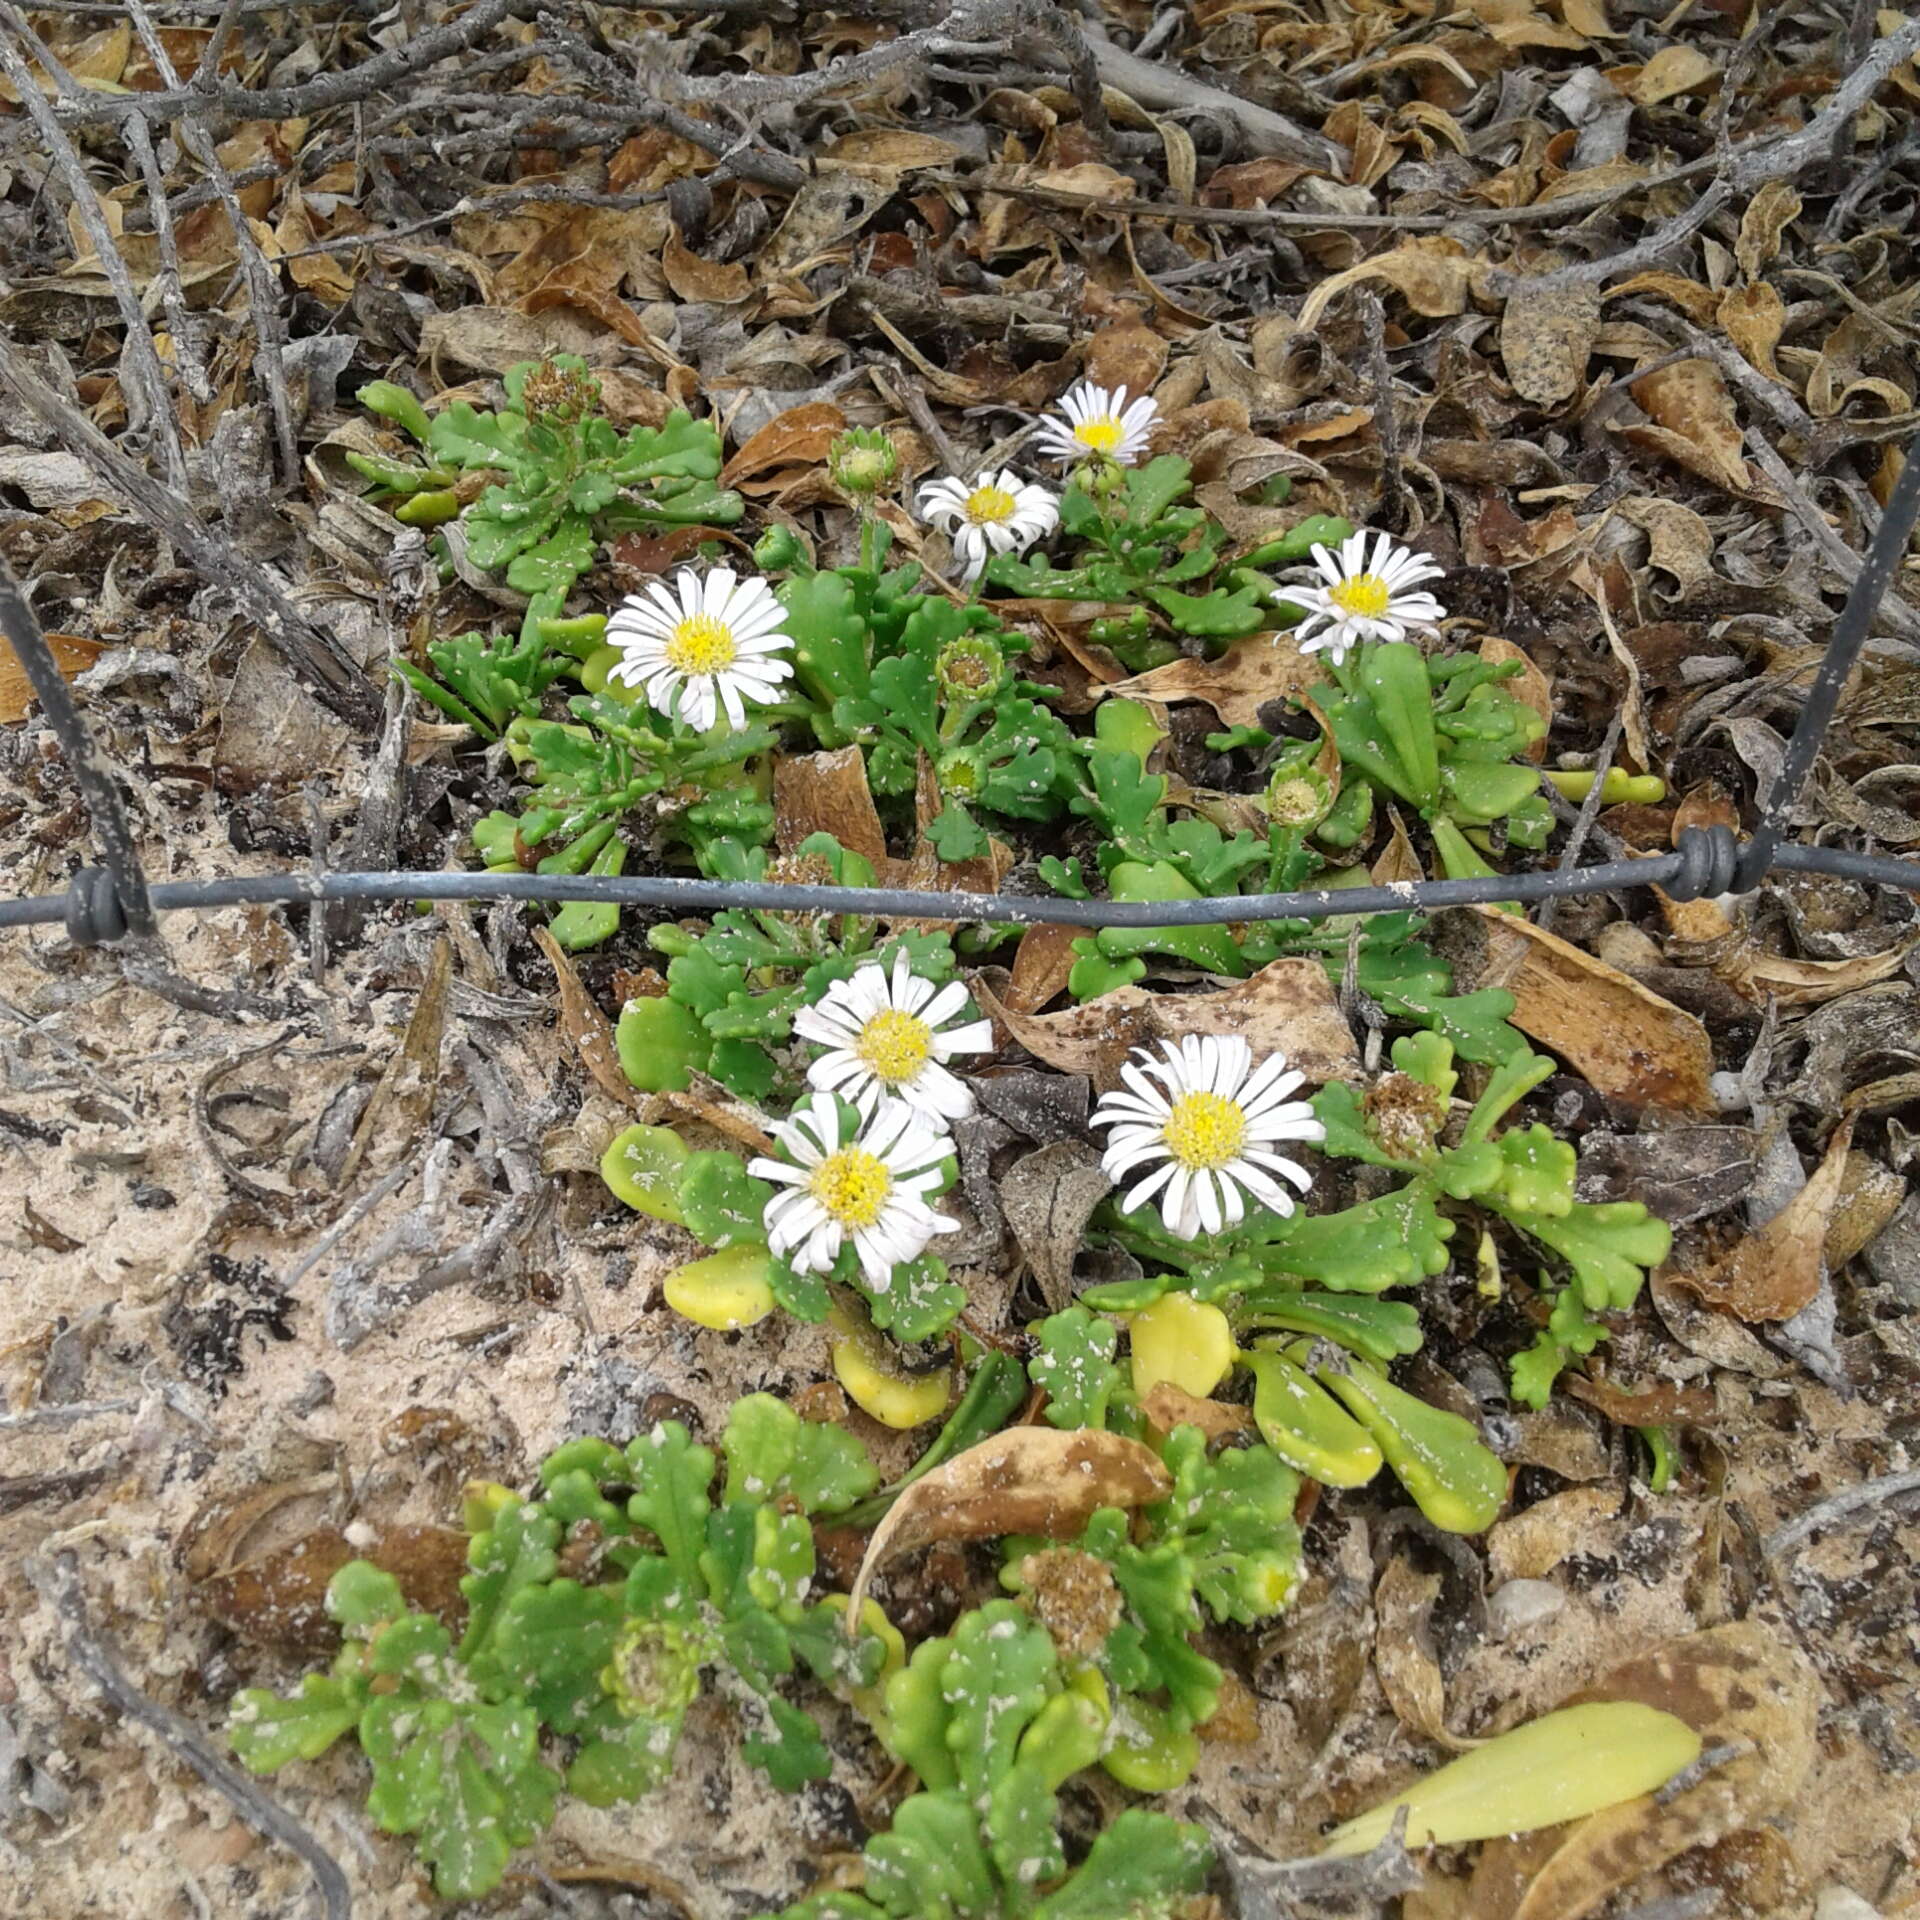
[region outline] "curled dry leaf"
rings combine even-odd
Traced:
[[[1700,1021],[1614,968],[1540,928],[1489,906],[1464,910],[1476,917],[1485,936],[1485,953],[1475,988],[1503,987],[1515,996],[1514,1025],[1572,1063],[1601,1094],[1633,1104],[1706,1114],[1718,1112],[1709,1083],[1713,1063],[1710,1038]]]
[[[1301,331],[1312,331],[1333,300],[1351,286],[1370,281],[1384,281],[1400,294],[1415,313],[1431,318],[1448,318],[1464,312],[1475,283],[1485,270],[1482,262],[1467,256],[1460,243],[1444,236],[1418,238],[1362,261],[1319,282],[1303,306],[1297,324]]]
[[[561,1023],[565,1034],[596,1085],[614,1099],[633,1109],[641,1105],[639,1096],[620,1065],[612,1027],[581,981],[569,956],[545,927],[535,926],[532,936],[554,969],[560,1000]]]
[[[1441,1575],[1417,1572],[1407,1558],[1398,1554],[1390,1560],[1374,1589],[1376,1623],[1372,1662],[1382,1690],[1399,1721],[1411,1731],[1450,1750],[1463,1751],[1481,1744],[1476,1740],[1456,1736],[1447,1728],[1444,1680],[1429,1637],[1429,1616],[1444,1584]]]
[[[1038,1058],[1065,1072],[1090,1074],[1102,1088],[1118,1083],[1118,1064],[1129,1048],[1156,1039],[1178,1039],[1189,1034],[1244,1034],[1257,1056],[1284,1050],[1291,1064],[1313,1081],[1355,1077],[1360,1067],[1355,1044],[1323,967],[1316,960],[1282,959],[1217,993],[1162,995],[1126,986],[1057,1014],[1025,1015],[1013,1011],[976,977],[975,991],[984,1006],[1016,1040]]]
[[[1017,947],[1004,1002],[1015,1011],[1024,1014],[1035,1013],[1065,989],[1075,960],[1073,941],[1089,936],[1085,928],[1048,923],[1027,928]]]
[[[780,492],[796,477],[796,469],[814,470],[823,462],[834,439],[848,427],[841,409],[828,402],[811,402],[777,415],[740,447],[727,464],[720,481],[723,486],[750,494]]]
[[[776,840],[782,853],[791,853],[810,833],[831,832],[843,847],[866,858],[879,873],[888,861],[884,832],[870,791],[864,758],[857,745],[838,750],[799,756],[780,756],[775,763]]]
[[[1181,659],[1112,685],[1110,692],[1158,702],[1203,701],[1212,706],[1224,725],[1256,725],[1261,705],[1279,699],[1296,697],[1324,679],[1324,672],[1312,656],[1303,655],[1290,634],[1278,633],[1252,635],[1235,642],[1216,660]]]
[[[1050,1311],[1058,1311],[1070,1303],[1075,1259],[1084,1243],[1087,1220],[1114,1184],[1102,1169],[1100,1153],[1082,1141],[1059,1140],[1043,1146],[1011,1167],[1001,1180],[999,1194],[1001,1209]]]
[[[1522,280],[1506,300],[1500,331],[1500,348],[1507,375],[1516,392],[1534,407],[1553,408],[1571,398],[1582,386],[1601,317],[1601,289],[1597,283],[1535,288]]]
[[[1496,1839],[1483,1850],[1473,1876],[1468,1905],[1476,1920],[1581,1920],[1610,1896],[1683,1853],[1769,1819],[1790,1805],[1814,1765],[1821,1690],[1816,1674],[1802,1655],[1755,1620],[1700,1631],[1615,1669],[1574,1702],[1638,1702],[1675,1715],[1695,1731],[1709,1750],[1731,1746],[1731,1755],[1690,1784],[1636,1797],[1535,1842]]]
[[[1844,959],[1824,960],[1797,959],[1774,953],[1747,939],[1715,961],[1713,971],[1745,999],[1762,1008],[1772,1003],[1785,1007],[1815,1005],[1901,974],[1908,956],[1920,942],[1920,933],[1878,952]]]
[[[9,647],[0,653],[0,725],[10,725],[23,719],[34,697],[24,669]],[[64,679],[70,680],[93,665],[105,649],[105,643],[85,636],[49,632],[45,638]]]
[[[1580,1549],[1594,1550],[1599,1528],[1619,1512],[1620,1492],[1613,1486],[1578,1486],[1559,1492],[1496,1523],[1486,1539],[1490,1574],[1499,1584],[1516,1579],[1542,1579],[1571,1553]]]
[[[1770,283],[1761,282],[1729,290],[1721,298],[1714,318],[1750,365],[1770,379],[1779,380],[1783,377],[1773,357],[1786,325],[1786,309],[1780,294]]]
[[[1149,1425],[1164,1435],[1183,1425],[1195,1426],[1206,1435],[1209,1443],[1256,1430],[1250,1409],[1212,1399],[1197,1397],[1170,1381],[1155,1381],[1140,1404]]]
[[[1713,1419],[1718,1406],[1713,1388],[1664,1382],[1632,1390],[1610,1379],[1573,1372],[1563,1376],[1562,1384],[1572,1396],[1595,1408],[1613,1422],[1631,1426],[1698,1424]]]
[[[452,944],[443,934],[435,946],[401,1046],[388,1062],[358,1122],[351,1145],[334,1183],[336,1191],[346,1191],[377,1138],[384,1136],[394,1147],[387,1164],[396,1165],[411,1149],[429,1114],[439,1079],[452,965]],[[619,1072],[609,1031],[606,1053],[615,1074]],[[542,928],[536,937],[548,938]]]
[[[847,1617],[850,1626],[859,1620],[866,1589],[877,1567],[896,1554],[933,1543],[1018,1534],[1060,1538],[1077,1535],[1095,1512],[1108,1506],[1130,1511],[1168,1497],[1172,1478],[1153,1450],[1137,1440],[1098,1430],[1061,1431],[1047,1427],[1017,1427],[984,1440],[914,1482],[898,1498],[873,1533],[852,1588]]]
[[[1752,490],[1742,450],[1742,434],[1731,395],[1717,366],[1708,359],[1689,359],[1647,374],[1631,383],[1632,396],[1655,424],[1621,428],[1624,437],[1642,450],[1661,453],[1686,469],[1731,492],[1744,495]]]
[[[1828,1230],[1841,1196],[1853,1123],[1850,1117],[1836,1131],[1819,1168],[1786,1206],[1717,1261],[1698,1271],[1677,1270],[1676,1281],[1709,1305],[1729,1311],[1747,1322],[1788,1320],[1810,1303],[1819,1292]]]

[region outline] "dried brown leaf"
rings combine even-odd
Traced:
[[[1277,699],[1295,697],[1323,681],[1325,674],[1311,655],[1303,655],[1290,634],[1252,635],[1235,642],[1215,660],[1182,659],[1114,684],[1109,690],[1130,697],[1165,702],[1200,700],[1212,706],[1224,725],[1256,725],[1261,705]]]
[[[1728,290],[1720,299],[1715,316],[1718,325],[1724,330],[1746,360],[1758,371],[1777,382],[1782,377],[1774,356],[1786,324],[1786,309],[1779,293],[1770,284],[1760,283]]]
[[[1677,42],[1660,50],[1641,68],[1618,70],[1612,77],[1623,92],[1639,106],[1653,106],[1684,93],[1706,89],[1719,76],[1719,64],[1695,46]]]
[[[1549,932],[1490,906],[1468,909],[1477,918],[1488,945],[1476,987],[1506,987],[1517,999],[1513,1020],[1521,1030],[1570,1061],[1601,1094],[1637,1105],[1708,1114],[1719,1111],[1708,1084],[1713,1064],[1711,1040],[1701,1022],[1621,972]]]
[[[1043,1146],[1014,1164],[1001,1178],[997,1196],[1008,1225],[1050,1311],[1058,1311],[1071,1303],[1074,1262],[1085,1242],[1087,1221],[1114,1185],[1102,1168],[1100,1152],[1082,1141],[1059,1140]]]
[[[1066,988],[1069,975],[1076,960],[1072,942],[1089,936],[1089,929],[1051,923],[1027,928],[1017,947],[1004,1002],[1013,1012],[1034,1014]]]
[[[1850,1117],[1837,1128],[1819,1167],[1792,1200],[1760,1228],[1745,1236],[1731,1251],[1698,1272],[1677,1271],[1674,1279],[1710,1306],[1730,1311],[1745,1322],[1788,1320],[1810,1303],[1819,1291],[1828,1230],[1841,1195],[1853,1121]]]
[[[1631,382],[1632,396],[1655,424],[1622,428],[1623,437],[1645,450],[1659,452],[1707,480],[1739,495],[1750,491],[1751,483],[1742,451],[1742,435],[1731,394],[1716,364],[1698,357],[1659,369]]]
[[[1255,1431],[1255,1421],[1249,1408],[1195,1396],[1170,1381],[1156,1381],[1139,1404],[1148,1421],[1158,1433],[1168,1434],[1181,1425],[1195,1426],[1205,1434],[1210,1443],[1231,1436]]]
[[[354,1541],[337,1528],[319,1527],[289,1545],[232,1569],[208,1575],[199,1582],[196,1595],[222,1623],[249,1641],[295,1654],[322,1655],[339,1646],[339,1628],[326,1611],[325,1594],[332,1577],[351,1560],[366,1560],[395,1578],[409,1607],[435,1614],[456,1629],[466,1613],[459,1583],[468,1571],[469,1535],[454,1528],[409,1525],[378,1529],[371,1541]]]
[[[975,1445],[907,1487],[875,1529],[853,1584],[847,1616],[850,1625],[858,1620],[867,1586],[876,1569],[892,1556],[927,1544],[1018,1534],[1058,1538],[1077,1536],[1094,1513],[1106,1506],[1131,1511],[1169,1496],[1172,1478],[1155,1453],[1141,1442],[1100,1430],[1061,1431],[1044,1427],[1015,1427]]]
[[[1030,1053],[1064,1072],[1090,1074],[1102,1088],[1117,1084],[1119,1064],[1131,1046],[1193,1034],[1244,1034],[1257,1055],[1284,1050],[1291,1064],[1313,1081],[1352,1077],[1359,1071],[1357,1050],[1324,968],[1314,961],[1284,958],[1218,992],[1166,995],[1126,986],[1056,1014],[1024,1015],[1010,1009],[976,978],[974,991],[987,1011]]]
[[[869,787],[864,758],[857,745],[838,750],[802,756],[780,756],[775,763],[776,839],[782,853],[790,853],[811,833],[828,832],[845,848],[866,858],[879,871],[888,860],[885,836]]]
[[[1482,1744],[1477,1740],[1456,1736],[1447,1728],[1444,1680],[1429,1635],[1429,1616],[1444,1584],[1442,1575],[1418,1573],[1404,1556],[1395,1555],[1381,1575],[1374,1590],[1375,1626],[1373,1665],[1383,1693],[1400,1723],[1423,1738],[1459,1752]]]
[[[1762,269],[1777,255],[1784,231],[1799,215],[1804,203],[1790,181],[1782,179],[1767,182],[1756,192],[1743,211],[1735,247],[1735,258],[1743,274],[1756,281]]]
[[[1565,1375],[1560,1383],[1567,1392],[1618,1424],[1633,1426],[1700,1424],[1715,1417],[1716,1397],[1711,1387],[1691,1387],[1661,1382],[1649,1387],[1630,1389],[1607,1377],[1583,1374],[1576,1371]]]
[[[721,485],[751,494],[777,492],[791,482],[793,468],[815,468],[822,463],[833,440],[848,427],[842,409],[829,402],[810,402],[777,415],[736,451],[721,475]]]
[[[1085,375],[1109,389],[1123,387],[1133,396],[1150,393],[1164,372],[1169,354],[1169,344],[1165,337],[1151,328],[1136,322],[1101,328],[1086,344]]]
[[[1581,389],[1601,317],[1601,288],[1593,283],[1532,289],[1523,280],[1507,298],[1500,329],[1500,350],[1509,381],[1522,398],[1538,408],[1558,407]]]
[[[555,972],[563,1031],[595,1084],[614,1099],[636,1110],[642,1101],[620,1065],[612,1026],[585,988],[570,958],[546,927],[536,926],[532,935]]]
[[[15,654],[9,648],[0,652],[0,724],[12,724],[24,718],[34,697],[24,670]],[[105,643],[84,636],[60,633],[49,633],[44,636],[64,679],[71,680],[94,664],[105,647]]]
[[[1303,332],[1315,328],[1332,300],[1352,286],[1375,280],[1384,281],[1403,297],[1415,313],[1427,318],[1449,318],[1464,312],[1473,287],[1484,270],[1484,263],[1467,255],[1460,243],[1445,236],[1422,236],[1362,261],[1319,282],[1303,306],[1297,324]]]
[[[1559,1492],[1496,1523],[1486,1538],[1490,1577],[1496,1582],[1543,1578],[1573,1552],[1593,1545],[1597,1528],[1618,1513],[1621,1497],[1618,1489],[1610,1486],[1581,1486]]]
[[[1637,1798],[1542,1836],[1489,1842],[1476,1865],[1468,1905],[1476,1920],[1582,1920],[1613,1894],[1681,1854],[1766,1821],[1792,1804],[1816,1761],[1821,1684],[1805,1657],[1756,1620],[1696,1632],[1616,1669],[1571,1701],[1632,1700],[1676,1715],[1700,1734],[1708,1749],[1730,1745],[1734,1754],[1689,1785]]]

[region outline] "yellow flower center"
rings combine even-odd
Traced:
[[[1124,441],[1125,430],[1120,420],[1111,414],[1092,417],[1081,422],[1074,428],[1074,438],[1094,452],[1105,455],[1113,453]]]
[[[931,1055],[932,1031],[922,1019],[894,1008],[878,1013],[864,1025],[854,1047],[857,1054],[880,1080],[890,1086],[899,1086],[915,1079]]]
[[[1387,613],[1391,598],[1390,588],[1382,578],[1372,573],[1363,573],[1351,577],[1328,589],[1328,597],[1344,614],[1377,619]]]
[[[681,673],[690,676],[715,673],[732,664],[739,652],[731,629],[723,620],[702,613],[677,623],[666,642],[665,651],[669,663]]]
[[[1191,1092],[1175,1099],[1162,1133],[1172,1157],[1190,1170],[1218,1169],[1237,1157],[1248,1133],[1245,1113],[1237,1102],[1210,1092]]]
[[[809,1184],[812,1195],[843,1230],[856,1231],[872,1227],[881,1216],[894,1182],[886,1163],[865,1149],[850,1145],[828,1156],[812,1173]]]
[[[966,500],[964,510],[970,523],[976,526],[990,524],[1003,524],[1012,518],[1017,504],[1014,495],[997,485],[985,485],[975,489]]]

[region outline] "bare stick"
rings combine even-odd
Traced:
[[[129,503],[140,516],[166,536],[199,574],[228,593],[322,704],[360,730],[370,730],[378,721],[382,705],[364,673],[333,637],[312,625],[288,601],[281,586],[266,570],[206,525],[181,497],[131,461],[41,378],[22,354],[0,338],[0,385],[58,435],[65,447],[83,460],[109,492]]]
[[[345,1872],[309,1831],[266,1795],[245,1773],[213,1751],[199,1731],[182,1716],[141,1691],[124,1673],[107,1642],[90,1627],[72,1552],[57,1553],[51,1566],[29,1562],[27,1571],[38,1592],[63,1623],[68,1651],[76,1668],[88,1677],[117,1713],[140,1723],[163,1741],[170,1751],[231,1802],[236,1812],[259,1833],[298,1854],[313,1872],[320,1910],[331,1920],[350,1920],[353,1902]]]
[[[529,0],[481,0],[457,20],[429,30],[345,70],[288,87],[228,90],[192,85],[155,92],[112,95],[90,93],[59,103],[59,118],[68,124],[101,124],[133,117],[171,120],[186,112],[215,112],[234,121],[310,116],[327,108],[358,101],[471,46],[509,16],[527,6]]]
[[[1785,503],[1850,590],[1859,576],[1863,563],[1834,530],[1818,506],[1789,467],[1757,428],[1748,428],[1747,445],[1756,462],[1780,494]],[[1902,639],[1920,639],[1920,612],[1891,587],[1879,603],[1878,616],[1884,626]]]
[[[211,400],[212,391],[199,345],[199,327],[186,308],[184,285],[170,205],[150,133],[144,121],[129,121],[125,143],[140,167],[147,184],[160,263],[155,278],[172,337],[174,361],[191,396],[202,405]]]
[[[155,443],[170,483],[177,489],[185,486],[186,468],[167,383],[151,330],[126,263],[118,249],[84,165],[20,49],[39,46],[37,36],[8,0],[0,2],[0,65],[66,181],[73,203],[118,306],[126,331],[123,365],[130,417],[137,432]],[[57,61],[39,49],[56,84],[71,82]]]
[[[1851,1514],[1920,1490],[1920,1469],[1871,1479],[1816,1504],[1793,1520],[1782,1524],[1765,1538],[1762,1552],[1771,1560],[1804,1542],[1816,1531]]]
[[[276,280],[254,236],[214,142],[190,113],[180,123],[181,144],[202,164],[224,207],[246,280],[261,372],[267,388],[283,482],[291,487],[299,482],[298,449],[284,365],[285,330]],[[164,85],[177,87],[179,76],[142,0],[129,0],[134,23]],[[167,217],[164,191],[152,192],[156,227]],[[146,140],[145,122],[130,119],[126,130],[131,145],[135,134]],[[204,58],[192,84],[197,89],[210,69]],[[216,31],[216,36],[231,24],[231,2]]]
[[[1578,866],[1581,853],[1591,832],[1601,806],[1607,775],[1611,767],[1625,723],[1625,708],[1617,708],[1613,714],[1593,766],[1594,779],[1575,819],[1559,864],[1562,871],[1571,872]],[[1550,931],[1559,900],[1550,898],[1543,902],[1536,922],[1543,931]]]

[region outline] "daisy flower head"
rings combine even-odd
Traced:
[[[926,1198],[944,1183],[941,1163],[954,1154],[953,1142],[903,1102],[885,1099],[843,1138],[841,1110],[832,1093],[820,1089],[773,1134],[785,1158],[758,1157],[749,1163],[748,1172],[781,1188],[765,1207],[764,1223],[769,1251],[801,1273],[830,1272],[843,1246],[851,1239],[868,1284],[878,1292],[889,1288],[895,1266],[918,1257],[935,1235],[958,1231],[958,1222],[933,1211]]]
[[[1059,516],[1058,500],[1046,487],[1023,481],[1009,468],[994,476],[983,472],[971,484],[953,477],[930,482],[920,490],[918,501],[921,514],[933,525],[949,535],[963,580],[971,584],[983,572],[990,557],[998,553],[1021,552],[1053,531]]]
[[[1371,535],[1364,529],[1351,534],[1336,552],[1320,544],[1312,548],[1312,560],[1322,579],[1312,587],[1286,590],[1288,598],[1308,611],[1296,633],[1302,654],[1327,649],[1335,666],[1342,663],[1348,651],[1364,640],[1401,641],[1411,626],[1429,626],[1445,617],[1445,609],[1431,594],[1416,590],[1423,582],[1439,577],[1445,570],[1428,557],[1396,544],[1385,532]],[[1370,560],[1366,549],[1370,538],[1375,542]]]
[[[785,611],[764,579],[743,579],[727,567],[715,567],[703,574],[685,567],[669,582],[650,582],[644,592],[630,595],[608,620],[605,639],[623,655],[607,677],[641,689],[650,706],[702,733],[713,726],[722,710],[733,729],[745,727],[747,702],[769,702],[794,669],[782,655],[793,643],[783,628]]]
[[[1161,1043],[1161,1059],[1137,1048],[1120,1070],[1124,1088],[1107,1096],[1092,1115],[1093,1124],[1112,1128],[1103,1156],[1103,1171],[1117,1184],[1141,1167],[1159,1163],[1122,1198],[1121,1211],[1129,1212],[1157,1196],[1159,1215],[1169,1231],[1183,1240],[1220,1232],[1244,1219],[1246,1195],[1284,1217],[1295,1204],[1280,1182],[1290,1182],[1304,1193],[1312,1181],[1307,1171],[1275,1150],[1284,1141],[1320,1142],[1325,1131],[1308,1102],[1289,1100],[1304,1077],[1287,1069],[1286,1056],[1278,1051],[1256,1064],[1248,1041],[1242,1036],[1191,1035]]]
[[[965,986],[956,980],[940,987],[914,974],[905,946],[897,949],[890,974],[878,961],[862,966],[850,978],[834,983],[818,1003],[801,1009],[794,1018],[794,1033],[828,1049],[809,1069],[809,1081],[817,1088],[841,1094],[868,1118],[883,1099],[897,1099],[938,1125],[972,1114],[975,1103],[971,1091],[945,1064],[956,1055],[987,1052],[993,1048],[991,1022],[970,1017],[977,1012]]]
[[[1037,437],[1046,452],[1068,464],[1091,459],[1107,460],[1121,466],[1132,466],[1143,451],[1157,418],[1157,408],[1152,398],[1142,395],[1129,402],[1125,385],[1111,391],[1084,379],[1068,391],[1058,403],[1065,420],[1046,418],[1041,421]]]

